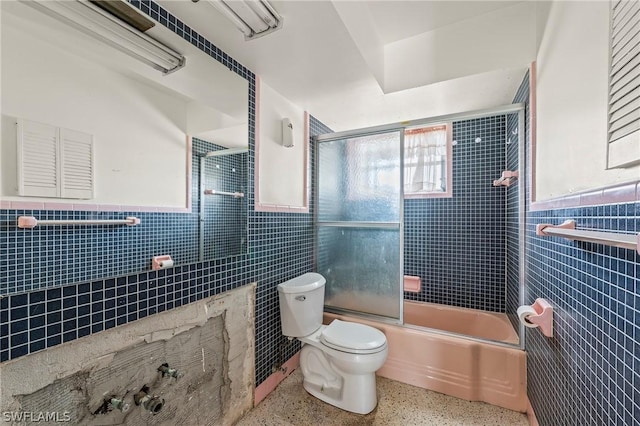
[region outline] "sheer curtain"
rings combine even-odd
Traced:
[[[404,182],[404,195],[437,192],[445,192],[446,162],[447,147],[446,142],[447,136],[446,125],[423,128],[406,129],[404,143],[405,147]]]

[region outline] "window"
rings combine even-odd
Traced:
[[[640,163],[640,3],[633,1],[611,1],[611,8],[609,89],[608,146],[608,168],[631,166]]]
[[[423,198],[438,197],[443,198],[452,196],[452,156],[451,123],[433,126],[409,128],[405,130],[404,143],[404,192],[405,198]]]

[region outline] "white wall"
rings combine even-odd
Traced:
[[[577,192],[640,179],[640,165],[632,168],[606,170],[607,128],[607,102],[609,34],[609,2],[558,2],[553,2],[537,58],[537,101],[536,200],[543,200],[567,195]]]
[[[304,139],[304,111],[279,94],[263,82],[260,82],[259,97],[258,161],[257,168],[259,175],[259,198],[256,203],[284,206],[303,207],[305,200],[305,150],[308,144]],[[282,133],[281,122],[284,117],[290,118],[293,125],[294,137],[294,147],[287,148],[282,145]]]
[[[186,100],[154,85],[121,74],[69,53],[64,47],[33,37],[21,28],[18,21],[11,19],[11,14],[3,13],[2,21],[2,185],[0,194],[3,200],[71,202],[71,200],[16,197],[15,116],[94,134],[96,174],[96,198],[91,200],[73,200],[73,203],[109,204],[141,206],[186,207]]]
[[[513,6],[493,11],[424,33],[384,45],[385,62],[384,67],[384,92],[388,93],[501,69],[518,68],[525,66],[535,57],[536,37],[536,20],[531,17],[537,15],[536,2],[522,2]],[[416,67],[420,72],[416,73]]]

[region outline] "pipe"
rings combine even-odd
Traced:
[[[146,410],[153,414],[160,412],[164,404],[164,399],[159,398],[157,395],[152,395],[148,394],[149,390],[148,386],[145,385],[139,392],[134,395],[134,401],[136,405],[141,406]]]

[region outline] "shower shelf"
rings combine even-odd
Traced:
[[[536,234],[540,236],[557,236],[576,241],[581,241],[594,243],[634,250],[640,255],[640,233],[636,234],[624,234],[615,232],[587,230],[577,230],[575,220],[568,220],[559,225],[545,224],[538,224],[536,228]]]
[[[511,185],[514,181],[516,179],[520,176],[518,171],[503,171],[500,178],[496,180],[493,181],[493,186],[505,186],[507,187]]]

